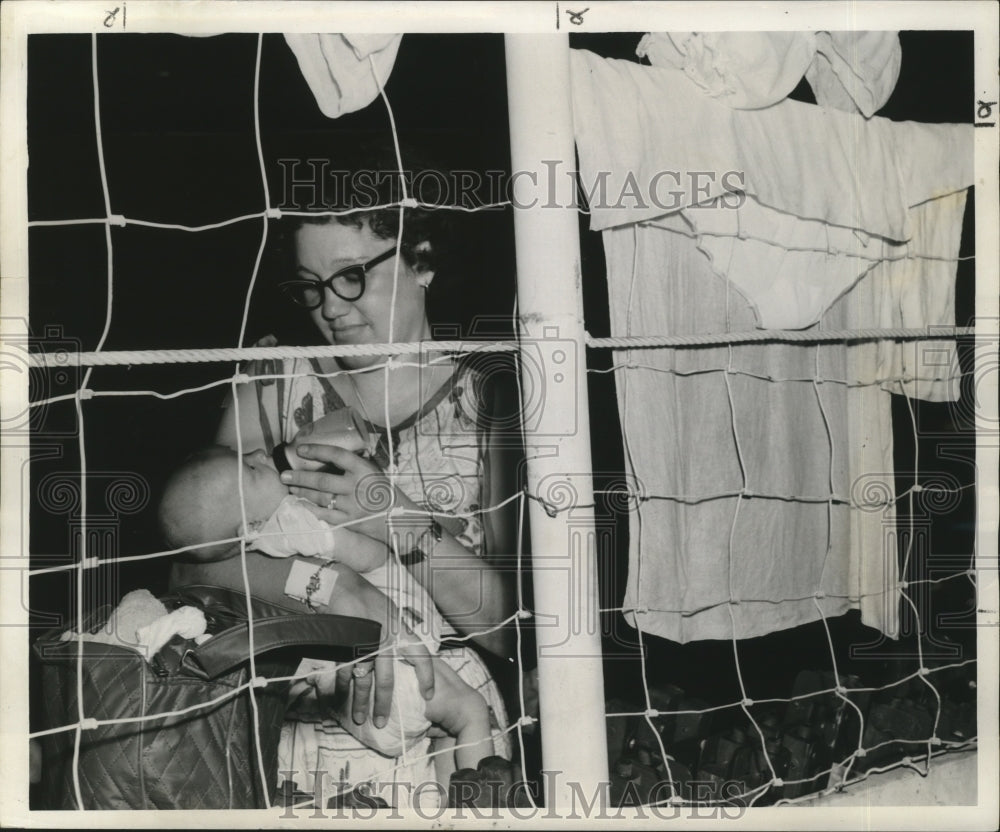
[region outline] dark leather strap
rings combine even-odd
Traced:
[[[157,675],[173,676],[183,670],[197,678],[218,678],[250,659],[249,626],[247,622],[246,594],[225,587],[189,584],[161,598],[169,610],[189,604],[202,609],[215,634],[202,645],[190,649],[179,639],[174,639],[159,652],[152,662]],[[381,624],[368,619],[330,614],[302,614],[252,595],[254,656],[258,657],[281,648],[312,648],[318,659],[330,652],[349,660],[374,652],[381,642]],[[32,646],[36,654],[43,662],[75,663],[81,647],[76,639],[62,640],[63,628],[57,628],[39,637]],[[89,658],[118,657],[138,657],[137,653],[125,646],[84,641],[82,650]],[[86,618],[85,632],[103,626],[112,610],[107,605]]]
[[[351,658],[374,651],[381,641],[381,625],[368,619],[330,614],[305,614],[251,595],[254,633],[254,655],[258,656],[283,647],[303,646],[348,652]],[[217,631],[214,636],[199,647],[186,651],[180,663],[196,674],[216,678],[249,659],[250,650],[247,620],[247,598],[245,592],[226,587],[207,585],[187,585],[176,589],[162,599],[170,609],[189,604],[201,608]]]
[[[381,627],[378,623],[367,619],[336,615],[320,614],[316,615],[289,615],[253,620],[254,656],[260,656],[272,650],[288,647],[351,648],[354,657],[374,652],[380,643]],[[250,655],[249,627],[246,623],[228,629],[214,636],[202,645],[187,652],[184,662],[191,661],[211,679],[223,675],[248,659]]]

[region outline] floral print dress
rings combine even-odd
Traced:
[[[378,438],[371,459],[391,477],[399,489],[420,506],[430,510],[467,550],[484,555],[484,539],[481,505],[486,458],[479,428],[484,386],[482,374],[460,361],[450,379],[427,399],[418,411],[389,430],[366,420],[368,430]],[[413,786],[435,780],[429,738],[420,739],[399,758],[388,758],[361,744],[330,717],[320,713],[292,710],[284,723],[279,751],[279,772],[301,791],[316,793],[315,771],[328,778],[322,787],[327,798],[337,791],[367,782],[374,793],[402,809],[411,805]],[[291,441],[299,429],[330,412],[347,406],[314,359],[287,359],[255,367],[255,374],[284,376],[257,380],[259,402],[264,386],[276,384],[279,407],[279,425],[271,426],[261,404],[260,416],[268,453],[276,443]],[[469,647],[441,650],[438,655],[468,684],[482,694],[493,712],[495,753],[510,759],[511,750],[506,711],[499,690],[479,656]],[[419,798],[421,806],[436,806],[441,795],[434,789],[423,789]],[[445,639],[456,631],[442,620]]]

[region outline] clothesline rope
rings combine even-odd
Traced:
[[[521,348],[520,342],[512,340],[482,341],[445,340],[357,345],[342,345],[148,350],[32,352],[28,357],[29,365],[36,367],[145,365],[153,364],[204,363],[292,358],[327,358],[344,356],[405,355],[423,352],[518,352]],[[721,346],[750,343],[774,343],[817,344],[889,340],[910,341],[950,339],[977,334],[974,327],[936,327],[932,330],[916,328],[881,328],[831,331],[757,330],[742,332],[690,335],[587,337],[586,347],[596,349],[619,349]]]

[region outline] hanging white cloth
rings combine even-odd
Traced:
[[[747,196],[741,205],[730,207],[721,199],[660,218],[652,222],[670,231],[694,237],[700,250],[707,256],[715,273],[729,280],[753,308],[757,326],[767,329],[802,329],[816,324],[829,307],[871,269],[884,262],[896,263],[895,271],[907,277],[896,280],[904,298],[939,298],[939,286],[947,286],[955,264],[946,262],[955,256],[965,203],[965,191],[960,191],[915,205],[908,214],[911,239],[899,243],[852,228],[839,227],[772,209]],[[920,315],[914,315],[914,326],[924,325]]]
[[[707,95],[730,107],[744,109],[752,109],[769,106],[785,98],[802,79],[816,55],[816,38],[813,32],[658,32],[646,34],[636,48],[636,55],[647,58],[654,67],[673,67],[680,70]]]
[[[631,174],[639,190],[659,170],[716,172],[715,194],[685,193],[672,211],[653,204],[591,204],[591,228],[603,229],[613,335],[715,334],[779,322],[828,329],[954,325],[954,282],[965,196],[972,174],[972,141],[969,126],[893,123],[786,101],[762,111],[740,111],[718,104],[677,72],[573,53],[574,119],[584,187],[604,170],[609,194]],[[885,390],[941,400],[957,398],[957,364],[949,345],[877,343],[807,346],[777,344],[681,350],[617,351],[619,402],[628,469],[647,498],[630,518],[630,560],[625,602],[631,624],[675,641],[756,636],[858,608],[865,623],[893,637],[897,632],[898,581],[890,399]],[[722,172],[742,171],[748,196],[737,209],[710,202],[721,191]]]
[[[680,71],[603,58],[583,50],[571,51],[574,123],[584,189],[605,197],[591,202],[591,229],[598,230],[658,217],[739,190],[753,197],[761,204],[805,219],[813,219],[897,241],[910,240],[909,207],[971,186],[974,174],[971,125],[895,122],[879,117],[869,119],[788,99],[762,110],[734,110],[709,97]]]
[[[680,70],[707,95],[730,107],[742,109],[756,109],[770,106],[786,98],[805,76],[819,105],[870,116],[883,106],[895,88],[901,64],[901,49],[897,31],[820,32],[678,32],[645,34],[637,47],[636,55],[648,58],[653,66],[670,67]]]
[[[887,102],[896,85],[901,67],[902,53],[897,31],[826,31],[817,33],[817,53],[805,76],[813,91],[818,104],[870,117]]]
[[[401,40],[401,35],[385,34],[286,34],[285,39],[295,56],[303,75],[315,97],[320,110],[328,117],[333,118],[362,109],[372,102],[379,94],[380,86],[386,83],[392,70]]]

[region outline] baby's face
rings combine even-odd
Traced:
[[[266,520],[275,511],[282,500],[289,494],[287,486],[281,482],[279,474],[270,458],[263,449],[259,449],[242,456],[241,472],[247,521],[252,522]]]
[[[289,493],[267,454],[261,449],[239,457],[231,448],[214,447],[207,450],[178,470],[167,486],[160,507],[160,519],[166,537],[177,547],[187,547],[231,539],[239,536],[245,518],[248,529],[259,525],[271,516]],[[213,551],[205,556],[214,560],[219,553]],[[241,512],[240,497],[241,483],[244,507]]]
[[[245,516],[249,528],[260,523],[272,515],[280,503],[289,493],[268,455],[262,450],[257,450],[238,458],[235,451],[221,449],[211,462],[210,486],[207,491],[202,493],[201,498],[211,502],[206,508],[218,517],[220,524],[219,531],[225,536],[237,535],[243,523],[243,513],[240,509],[238,473],[242,483]]]

